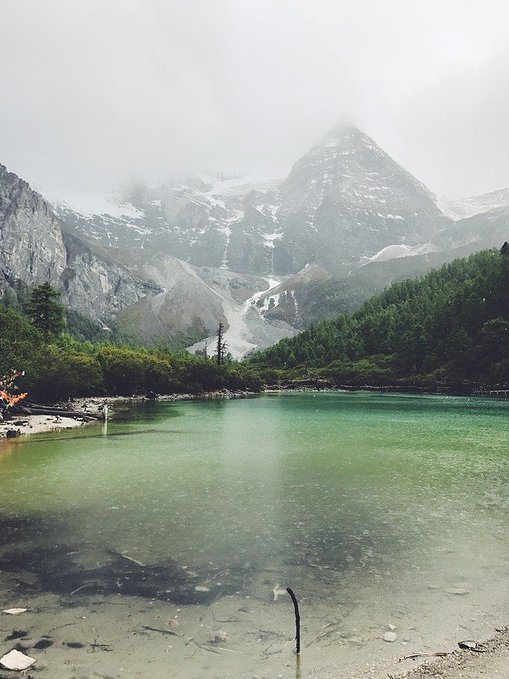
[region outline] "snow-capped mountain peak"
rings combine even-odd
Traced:
[[[296,162],[285,180],[276,185],[262,181],[259,176],[241,177],[234,174],[198,177],[156,187],[139,187],[127,193],[122,208],[130,201],[136,211],[111,216],[82,214],[57,206],[59,213],[71,227],[87,238],[99,242],[131,248],[155,248],[198,266],[207,266],[266,276],[295,274],[309,261],[332,271],[365,257],[371,257],[388,246],[400,243],[412,247],[426,241],[447,224],[447,220],[436,206],[428,189],[397,163],[364,132],[348,122],[336,126]]]

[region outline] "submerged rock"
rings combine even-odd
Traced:
[[[42,638],[32,646],[34,647],[32,648],[40,650],[45,649],[51,647],[54,643],[53,639],[47,638]]]
[[[462,596],[470,594],[470,590],[463,588],[453,586],[446,591],[448,592],[446,593],[455,595]]]
[[[472,640],[467,640],[458,642],[459,649],[474,651],[480,653],[486,652],[487,650],[486,646],[478,643]]]
[[[387,642],[395,642],[397,638],[397,634],[395,632],[391,631],[387,632],[386,632],[383,637],[383,640]]]
[[[0,665],[9,670],[14,670],[21,671],[26,669],[32,665],[36,662],[36,660],[24,654],[19,651],[14,649],[2,657],[0,659]]]

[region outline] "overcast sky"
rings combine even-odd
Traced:
[[[396,159],[439,194],[457,197],[509,186],[509,0],[0,0],[0,161],[38,187],[53,193],[107,192],[132,179],[156,180],[194,171],[249,170],[280,171],[287,168],[334,124],[346,119],[361,127]]]

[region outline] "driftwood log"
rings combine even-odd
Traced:
[[[26,403],[23,405],[17,405],[16,410],[26,415],[48,415],[73,418],[74,419],[80,419],[86,421],[100,421],[104,419],[103,415],[88,413],[88,412],[69,410],[64,407],[52,406],[47,406],[36,404]]]

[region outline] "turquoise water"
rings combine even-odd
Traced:
[[[92,591],[111,593],[111,582],[117,582],[118,595],[126,592],[118,554],[150,567],[146,596],[171,602],[177,590],[167,584],[175,571],[191,605],[210,605],[211,599],[234,595],[272,604],[274,586],[292,586],[306,602],[311,617],[340,607],[357,631],[393,620],[411,621],[413,630],[442,610],[445,625],[451,625],[452,608],[470,619],[495,599],[505,604],[509,552],[508,512],[509,508],[509,402],[434,396],[424,397],[362,393],[305,393],[263,396],[244,400],[148,403],[124,408],[105,428],[97,426],[0,445],[0,559],[14,577],[19,549],[31,554],[37,588],[66,596],[84,581]],[[44,569],[56,568],[53,552],[79,555],[79,559],[65,559],[57,580],[45,577]],[[89,569],[111,566],[111,555],[118,555],[113,577]],[[158,568],[164,569],[164,587],[158,585]]]

